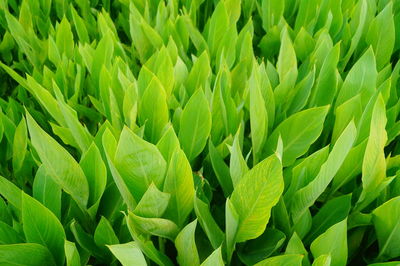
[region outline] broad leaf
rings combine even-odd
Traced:
[[[255,166],[249,171],[245,175],[236,186],[231,197],[231,202],[237,212],[239,219],[239,223],[236,236],[236,242],[242,242],[260,236],[265,229],[270,217],[271,208],[276,205],[283,191],[283,187],[282,166],[280,160],[274,155],[272,155]]]

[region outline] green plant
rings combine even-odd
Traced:
[[[400,132],[399,63],[400,1],[389,0],[92,0],[0,0],[0,265],[219,265],[400,265]]]

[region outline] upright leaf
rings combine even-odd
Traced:
[[[16,173],[17,172],[22,168],[24,160],[26,155],[27,149],[27,143],[28,141],[27,136],[27,132],[26,123],[24,118],[22,118],[15,131],[13,143],[13,154],[12,159],[13,169]]]
[[[179,149],[180,150],[176,150],[171,160],[165,180],[164,187],[164,192],[171,194],[170,202],[167,208],[165,215],[174,221],[180,226],[183,225],[187,217],[193,208],[193,203],[195,191],[194,190],[194,183],[193,179],[192,170],[188,161],[183,151]]]
[[[202,266],[221,266],[225,265],[222,256],[221,247],[217,249],[208,257],[206,259],[201,265]]]
[[[179,140],[186,155],[190,162],[201,153],[205,146],[211,130],[211,115],[207,99],[206,98],[202,89],[200,87],[192,96],[189,100],[184,109],[181,116],[179,135]]]
[[[376,89],[376,85],[377,75],[376,67],[375,58],[373,50],[370,47],[357,62],[353,66],[347,75],[345,80],[338,94],[336,102],[336,106],[338,106],[355,96],[359,93],[361,93],[361,101],[364,107],[367,104],[369,99],[373,94]]]
[[[66,238],[63,227],[60,222],[54,214],[36,200],[24,193],[22,195],[22,213],[23,231],[28,242],[41,244],[49,249],[58,265],[64,264],[65,257],[64,252],[64,241]]]
[[[316,258],[322,255],[331,255],[331,265],[339,266],[347,264],[347,219],[344,220],[332,226],[325,232],[312,242],[310,249],[314,257]]]
[[[150,83],[145,90],[142,97],[140,102],[139,113],[139,119],[142,125],[145,124],[145,133],[151,141],[151,142],[156,143],[160,138],[163,130],[168,121],[169,114],[167,103],[166,94],[162,84],[157,78],[153,78]]]
[[[283,187],[282,166],[280,160],[274,155],[272,155],[255,166],[249,171],[245,175],[236,186],[231,197],[231,202],[235,209],[238,215],[239,221],[236,237],[236,242],[242,242],[260,236],[265,229],[270,217],[271,208],[276,205],[283,191]]]
[[[378,257],[383,260],[387,260],[400,256],[400,248],[398,244],[400,240],[400,197],[395,197],[386,202],[377,208],[372,212],[372,219],[376,233],[379,245],[379,253]]]
[[[89,193],[88,206],[94,208],[89,208],[89,212],[90,211],[96,212],[102,195],[106,187],[107,181],[107,170],[105,165],[102,159],[101,154],[94,141],[83,155],[79,163],[87,178],[89,187]]]
[[[395,43],[395,32],[394,15],[392,11],[393,6],[393,2],[389,2],[386,6],[376,17],[371,23],[366,37],[367,42],[372,45],[377,59],[377,64],[378,70],[381,70],[389,61],[391,57]]]
[[[177,260],[180,265],[184,266],[189,265],[193,265],[195,266],[200,264],[198,253],[195,241],[195,233],[197,222],[195,219],[194,221],[185,226],[182,230],[177,236],[175,240],[175,245],[177,249],[178,253]]]
[[[370,132],[363,160],[362,169],[362,184],[363,190],[358,201],[360,205],[357,207],[361,208],[376,198],[378,194],[383,188],[381,187],[386,177],[386,162],[384,150],[387,139],[387,134],[385,128],[387,122],[385,108],[385,104],[381,95],[380,94],[374,106],[371,121]]]

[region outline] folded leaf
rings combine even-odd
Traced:
[[[202,89],[200,88],[192,95],[185,107],[182,113],[181,117],[179,135],[179,140],[186,155],[190,162],[201,153],[205,146],[209,135],[211,130],[211,115],[207,99],[206,98]]]
[[[163,191],[171,194],[170,202],[166,210],[165,217],[167,217],[174,221],[178,226],[182,226],[190,212],[192,211],[193,207],[193,202],[195,193],[194,188],[194,183],[193,179],[192,170],[188,161],[183,151],[179,149],[175,151],[171,160],[165,180],[164,187]]]
[[[85,208],[89,197],[89,189],[87,180],[82,169],[73,157],[59,144],[40,127],[31,116],[28,112],[27,114],[27,122],[32,143],[47,171],[47,172],[55,182],[77,202],[81,207]]]
[[[332,226],[325,232],[313,241],[310,248],[313,255],[316,258],[322,255],[331,255],[331,265],[335,266],[346,265],[347,263],[347,219],[344,220]]]
[[[175,240],[175,245],[177,249],[178,253],[177,260],[180,265],[184,266],[189,265],[193,265],[195,266],[200,264],[198,253],[195,241],[195,233],[197,222],[195,219],[194,221],[185,226],[177,236]]]

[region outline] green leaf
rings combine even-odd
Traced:
[[[103,146],[107,159],[111,174],[116,185],[124,201],[127,206],[128,210],[133,210],[137,204],[134,198],[121,175],[115,166],[114,159],[115,152],[117,145],[116,141],[110,130],[107,128],[104,133],[102,137],[102,142]]]
[[[127,222],[128,228],[135,242],[143,253],[149,258],[153,261],[159,265],[169,265],[167,266],[173,265],[169,258],[155,248],[153,242],[146,237],[140,234],[135,228],[135,226],[129,216],[127,218]]]
[[[204,51],[196,60],[194,63],[192,68],[187,78],[185,83],[185,87],[189,96],[193,95],[198,88],[206,88],[208,83],[208,80],[211,74],[210,61],[209,57],[206,51]]]
[[[249,171],[245,175],[236,186],[231,197],[231,201],[239,217],[239,223],[236,238],[236,242],[243,242],[250,239],[253,239],[261,235],[265,229],[270,217],[271,208],[276,205],[283,191],[283,187],[282,166],[280,160],[274,155],[272,155],[255,166]]]
[[[22,213],[23,231],[28,242],[41,244],[49,249],[58,265],[62,265],[65,259],[64,250],[64,242],[66,238],[63,227],[55,215],[40,203],[36,200],[24,193],[22,195]]]
[[[385,260],[388,260],[400,256],[400,248],[398,244],[400,237],[400,197],[395,197],[386,202],[377,208],[372,212],[372,219],[379,245],[379,253],[378,258]]]
[[[388,262],[378,263],[368,264],[368,266],[395,266],[399,264],[399,261],[390,261],[392,262]]]
[[[206,260],[200,265],[203,266],[221,266],[225,265],[223,260],[222,255],[221,247],[220,247],[214,251],[213,252],[210,256],[206,258]]]
[[[207,100],[202,89],[200,88],[192,95],[185,107],[182,113],[181,117],[179,135],[179,140],[186,155],[189,161],[191,161],[201,153],[205,146],[211,130],[211,114]]]
[[[289,254],[291,255],[282,255],[268,258],[254,265],[257,266],[300,266],[302,261],[303,257],[302,255],[295,255]]]
[[[333,225],[341,221],[347,217],[349,213],[351,206],[351,194],[346,195],[334,198],[331,200],[326,202],[316,215],[313,216],[312,226],[310,232],[307,236],[304,241],[305,243],[309,243]]]
[[[164,177],[166,169],[166,163],[160,152],[158,150],[156,146],[142,139],[135,134],[128,128],[124,127],[121,134],[115,154],[115,166],[125,183],[130,192],[138,203],[139,201],[149,186],[153,182],[160,190],[164,181]]]
[[[360,93],[361,93],[361,102],[364,107],[367,104],[369,99],[373,94],[376,88],[377,73],[376,68],[375,58],[373,50],[370,47],[357,62],[353,65],[351,69],[347,75],[345,80],[338,94],[336,102],[336,106],[338,106]]]
[[[0,194],[6,199],[8,203],[14,206],[17,210],[21,210],[22,201],[21,198],[21,190],[14,184],[2,176],[0,176]]]
[[[92,235],[85,232],[81,226],[74,220],[70,223],[70,228],[73,235],[76,241],[79,245],[81,247],[86,251],[88,252],[98,259],[99,259],[103,261],[106,259],[102,248],[101,250],[95,243]]]
[[[167,219],[159,218],[147,218],[138,216],[131,212],[130,211],[128,216],[129,222],[135,229],[141,232],[148,234],[162,237],[170,239],[172,241],[175,239],[179,232],[178,226],[172,221]]]
[[[79,266],[81,265],[79,252],[78,251],[76,247],[74,242],[71,242],[67,240],[65,240],[65,242],[64,246],[65,250],[66,262],[67,266]]]
[[[229,198],[227,198],[226,203],[225,213],[226,235],[226,240],[225,238],[227,251],[226,250],[228,264],[230,263],[234,249],[235,251],[236,238],[239,226],[239,216],[233,204]]]
[[[152,143],[156,143],[160,138],[163,130],[168,121],[169,114],[166,97],[166,94],[162,84],[157,78],[153,78],[145,90],[140,101],[139,112],[139,120],[142,125],[145,124],[145,135],[149,138]]]
[[[382,186],[386,178],[386,163],[384,151],[387,139],[387,134],[385,128],[387,120],[386,117],[385,104],[381,95],[380,94],[374,106],[371,121],[370,132],[363,160],[362,169],[362,186],[363,190],[358,201],[358,210],[360,210],[377,197],[382,189]]]
[[[0,221],[0,245],[13,244],[21,243],[24,242],[24,241],[18,232],[14,230],[11,226],[6,223],[5,223],[2,221]]]
[[[285,7],[285,1],[275,0],[271,0],[273,1],[262,1],[261,9],[262,11],[262,20],[263,24],[262,25],[264,30],[268,32],[269,29],[273,26],[278,24],[280,19],[282,18]]]
[[[327,254],[323,254],[325,255],[321,255],[315,259],[312,265],[313,266],[330,266],[331,264],[331,255]]]
[[[175,245],[177,249],[178,253],[177,260],[179,264],[184,266],[189,265],[200,265],[200,261],[195,241],[195,233],[197,222],[195,219],[194,221],[185,226],[178,234],[175,240]]]
[[[54,181],[48,173],[46,167],[42,164],[37,171],[33,183],[33,197],[41,203],[47,208],[54,213],[54,214],[59,220],[61,217],[61,210],[62,200],[61,202],[62,192],[60,186]]]
[[[361,95],[360,93],[346,101],[336,108],[335,113],[335,122],[332,134],[332,142],[336,142],[337,139],[349,122],[354,118],[355,123],[358,123],[363,113],[363,108],[361,100]]]
[[[246,162],[243,156],[239,141],[239,132],[235,135],[234,140],[232,146],[230,149],[231,156],[230,157],[230,166],[229,164],[230,176],[231,176],[233,185],[236,185],[247,172],[248,171],[248,167]]]
[[[89,211],[94,216],[100,203],[100,200],[106,187],[107,181],[107,170],[102,158],[100,151],[94,142],[93,142],[88,149],[83,155],[79,163],[82,169],[85,174],[88,181],[89,189],[89,197],[88,201]]]
[[[300,254],[304,256],[303,259],[303,265],[310,265],[310,263],[308,259],[308,252],[304,246],[302,241],[295,231],[286,246],[285,254]]]
[[[74,42],[70,24],[67,19],[66,17],[63,17],[60,24],[59,23],[56,32],[56,43],[59,51],[61,55],[64,54],[69,58],[73,57],[74,47]]]
[[[293,71],[294,69],[295,77],[297,77],[297,60],[295,51],[291,40],[287,28],[282,29],[281,38],[281,44],[278,58],[277,65],[276,65],[279,76],[280,81],[287,79],[291,74],[292,76],[291,71]]]
[[[285,202],[288,206],[290,205],[294,194],[299,190],[307,185],[317,176],[319,171],[320,171],[321,167],[328,157],[329,153],[329,146],[327,146],[311,154],[307,157],[299,162],[291,171],[290,183],[289,187],[286,191],[284,196]],[[288,176],[285,176],[286,183],[289,183]]]
[[[147,264],[145,258],[136,242],[132,241],[124,244],[110,245],[107,246],[114,255],[120,262],[123,266],[137,265],[138,266],[146,266]]]
[[[112,40],[111,33],[107,32],[101,39],[99,42],[93,55],[93,59],[91,63],[90,68],[91,77],[93,81],[93,86],[98,87],[101,75],[100,74],[103,68],[108,68],[111,64],[111,58],[114,52],[114,44]]]
[[[365,26],[367,21],[368,3],[367,1],[363,0],[364,1],[360,1],[355,5],[354,10],[354,14],[352,19],[351,28],[351,32],[352,36],[349,36],[351,40],[350,46],[348,50],[343,59],[343,65],[345,66],[357,47],[358,47],[359,43],[364,31]]]
[[[283,155],[282,162],[283,166],[290,166],[295,160],[295,159],[307,152],[312,143],[314,143],[321,134],[325,118],[329,109],[328,105],[323,107],[317,107],[305,110],[294,114],[277,126],[266,142],[265,147],[268,154],[273,154],[279,136],[281,136],[283,143]],[[305,126],[304,121],[308,121]]]
[[[259,237],[253,240],[247,241],[243,246],[238,253],[239,259],[247,265],[253,265],[269,257],[282,246],[286,238],[285,234],[277,229],[267,228],[263,234]]]
[[[278,115],[277,120],[281,121],[285,114],[281,111],[286,107],[284,106],[289,104],[292,97],[287,97],[292,92],[296,82],[298,74],[296,54],[291,40],[287,29],[286,27],[281,31],[280,36],[281,42],[278,59],[276,66],[279,77],[279,83],[274,90],[275,101],[277,106],[277,110],[276,114]]]
[[[224,239],[224,234],[218,225],[215,221],[210,211],[209,206],[208,204],[204,202],[199,198],[198,199],[197,194],[194,201],[194,209],[198,220],[204,232],[205,232],[213,247],[214,248],[218,248],[222,243]]]
[[[217,48],[219,44],[222,39],[224,33],[228,27],[229,23],[229,19],[226,7],[224,1],[222,1],[217,4],[209,22],[209,26],[207,38],[207,42],[212,55],[215,56],[216,54]]]
[[[347,264],[347,219],[344,220],[332,226],[317,238],[313,241],[310,248],[313,255],[316,258],[322,255],[331,255],[331,265],[338,265],[338,266]]]
[[[70,5],[70,7],[74,24],[76,31],[80,41],[83,43],[89,43],[89,37],[87,29],[84,21],[78,14],[74,8],[73,5]]]
[[[171,160],[165,180],[163,192],[170,193],[171,196],[169,204],[166,210],[165,217],[169,218],[174,221],[177,225],[181,227],[184,223],[193,208],[193,202],[195,193],[194,188],[194,183],[193,179],[192,170],[183,150],[179,150],[181,149],[175,151]]]
[[[22,86],[30,92],[39,102],[51,115],[60,125],[65,125],[64,117],[55,99],[48,90],[47,90],[42,86],[34,79],[31,76],[27,75],[27,80],[22,77],[10,67],[0,62],[0,66],[16,81]]]
[[[28,140],[27,137],[27,132],[26,123],[24,118],[22,118],[15,131],[13,143],[13,152],[12,161],[13,169],[16,173],[17,172],[22,168],[26,155],[27,151],[27,144]]]
[[[364,156],[367,140],[366,140],[351,149],[343,163],[341,167],[335,176],[332,183],[332,193],[336,191],[341,187],[350,181],[359,174],[361,173],[362,165],[362,161]]]
[[[47,172],[59,186],[73,198],[81,207],[85,208],[89,197],[89,187],[84,173],[79,165],[73,157],[59,144],[40,127],[31,116],[28,112],[27,114],[27,122],[32,143],[47,171]]]
[[[316,40],[314,40],[308,31],[303,27],[301,27],[295,38],[294,43],[293,43],[297,57],[302,61],[303,61],[311,54],[315,47]]]
[[[23,244],[0,245],[0,264],[5,265],[19,265],[32,266],[49,265],[49,266],[53,265],[57,265],[51,255],[47,248],[41,245],[33,243],[21,243]]]
[[[54,81],[53,85],[56,89],[57,101],[64,118],[67,127],[71,133],[79,149],[84,152],[88,149],[93,138],[87,129],[87,128],[82,125],[78,119],[77,115],[75,110],[65,103],[62,98],[61,93]]]
[[[101,218],[98,224],[94,233],[94,240],[97,246],[102,247],[108,245],[118,244],[119,240],[115,234],[111,224],[110,223],[105,217],[101,217]]]
[[[337,88],[337,70],[336,68],[339,60],[340,50],[340,46],[338,44],[334,46],[326,57],[323,63],[317,79],[316,80],[315,88],[313,90],[313,94],[311,97],[310,106],[322,106],[330,104],[334,101],[334,97],[336,96]]]
[[[226,197],[230,195],[232,193],[233,189],[232,179],[230,173],[230,168],[226,164],[217,149],[213,144],[211,140],[210,139],[208,144],[209,150],[209,155],[211,160],[211,164],[214,170],[215,174],[222,189]]]
[[[377,64],[378,70],[381,70],[389,61],[391,57],[393,50],[395,42],[395,34],[394,15],[392,11],[393,3],[389,2],[386,6],[376,17],[370,24],[368,32],[366,38],[367,43],[371,44],[373,48],[376,55],[377,60]]]
[[[157,77],[163,86],[168,99],[169,95],[170,97],[174,84],[174,70],[172,60],[166,47],[162,47],[160,51],[152,56],[146,63],[149,68]]]
[[[293,219],[295,221],[314,203],[327,187],[339,169],[348,153],[353,145],[356,137],[356,129],[354,124],[352,121],[346,128],[333,147],[326,161],[322,166],[317,176],[307,185],[299,190],[294,194],[290,208]]]
[[[180,148],[180,145],[179,140],[176,134],[172,125],[169,125],[164,134],[160,139],[156,145],[158,149],[163,156],[168,165],[173,155],[174,151],[178,148]]]
[[[249,83],[249,91],[250,97],[249,96],[250,111],[250,118],[251,136],[253,152],[254,163],[257,163],[261,156],[261,152],[268,134],[268,116],[264,99],[261,91],[259,79],[260,79],[257,68],[255,63],[253,67],[253,72],[250,78]]]
[[[295,31],[298,32],[299,28],[303,27],[309,31],[312,32],[317,19],[318,5],[319,2],[317,0],[313,0],[311,1],[303,1],[299,3],[299,8],[295,23]]]
[[[161,192],[152,182],[149,187],[139,202],[134,211],[135,214],[142,217],[151,218],[160,218],[164,213],[168,206],[171,196],[169,193]]]

